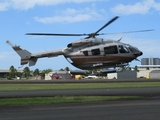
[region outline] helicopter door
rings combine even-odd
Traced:
[[[91,51],[92,55],[100,55],[100,49],[92,49]]]
[[[118,53],[117,46],[115,45],[113,46],[104,47],[104,55],[109,54],[117,54]]]

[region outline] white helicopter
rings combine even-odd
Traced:
[[[18,54],[21,58],[21,65],[28,64],[29,62],[29,66],[32,66],[36,64],[38,58],[49,57],[56,57],[60,55],[62,55],[67,59],[69,63],[78,68],[84,70],[94,69],[103,68],[114,68],[122,66],[127,66],[129,62],[134,61],[132,60],[137,60],[137,57],[141,56],[143,53],[139,49],[128,44],[127,44],[120,42],[121,39],[117,40],[113,40],[104,38],[97,38],[96,36],[109,34],[107,33],[102,33],[100,34],[99,32],[118,18],[120,17],[116,16],[109,21],[103,26],[100,29],[93,33],[87,34],[70,34],[40,33],[28,33],[25,35],[36,35],[57,36],[88,36],[83,39],[70,43],[64,48],[63,49],[50,51],[33,54],[30,52],[24,49],[20,48],[20,46],[13,45],[9,40],[6,41]],[[123,32],[124,33],[143,32],[152,31],[152,29],[148,30],[141,30],[137,31]],[[113,33],[111,34],[115,34],[117,33]]]

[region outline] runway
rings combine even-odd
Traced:
[[[63,90],[30,90],[24,91],[20,90],[16,91],[1,91],[0,94],[0,98],[4,98],[25,97],[44,97],[63,96],[147,96],[145,97],[152,96],[160,96],[160,87],[151,87],[147,88],[143,87],[145,88],[117,88],[99,89],[89,89]],[[119,82],[158,82],[156,81],[160,82],[160,80],[156,79],[148,79],[150,80],[142,79],[128,79],[102,80],[65,80],[59,79],[61,80],[48,80],[50,81],[42,80],[30,80],[8,81],[0,81],[0,84],[58,84],[77,83],[102,83]]]
[[[109,101],[97,103],[87,103],[69,104],[49,105],[41,105],[21,106],[9,106],[3,107],[3,105],[0,109],[0,116],[1,120],[159,120],[160,116],[159,117],[160,105],[160,99],[156,99],[152,98],[154,99],[138,100],[129,100],[113,101]]]
[[[160,87],[153,87],[149,88],[123,88],[103,89],[92,89],[74,90],[37,90],[31,91],[33,90],[21,91],[4,91],[0,92],[0,98],[9,98],[26,97],[46,97],[63,96],[143,96],[147,97],[160,96]]]
[[[69,120],[73,119],[80,120],[98,120],[96,119],[103,120],[138,120],[142,119],[149,120],[153,119],[157,120],[159,119],[160,103],[160,87],[150,87],[146,88],[120,88],[100,89],[66,90],[47,90],[25,91],[0,91],[0,99],[4,98],[27,97],[36,97],[69,96],[111,96],[144,96],[145,98],[137,100],[129,100],[107,101],[102,102],[84,103],[73,103],[50,105],[39,105],[7,106],[0,106],[0,116],[1,120],[36,120],[34,119],[43,120],[45,119],[50,120]],[[64,80],[56,81],[19,81],[21,82],[15,81],[5,81],[0,82],[4,84],[15,84],[19,83],[35,84],[41,83],[48,84],[64,83],[68,82]],[[101,81],[96,81],[90,80],[86,81],[82,80],[76,81],[70,80],[69,83],[90,83],[95,82],[93,83],[97,83]],[[136,81],[149,82],[145,80],[136,80]],[[116,82],[116,80],[111,81],[102,81],[105,82]],[[128,80],[121,80],[117,82],[125,82]],[[130,81],[135,83],[135,79]],[[160,80],[151,80],[156,82]]]
[[[2,80],[1,79],[0,84],[54,84],[52,83],[57,84],[55,83],[60,84],[75,83],[110,83],[117,82],[115,83],[124,82],[160,82],[160,79],[82,79],[78,80],[72,79],[56,79],[54,80]]]

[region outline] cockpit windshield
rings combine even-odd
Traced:
[[[127,46],[122,45],[118,45],[119,52],[122,53],[129,53],[129,50]]]
[[[132,53],[139,52],[139,50],[135,47],[133,47],[129,45],[128,48]]]

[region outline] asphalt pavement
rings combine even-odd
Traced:
[[[0,94],[0,98],[9,98],[26,97],[46,97],[63,96],[143,96],[147,97],[160,96],[160,87],[149,87],[145,88],[119,88],[97,89],[88,89],[70,90],[36,90],[18,91],[1,91]]]
[[[159,112],[160,110],[160,99],[158,98],[149,98],[151,99],[135,100],[130,100],[110,101],[103,102],[89,103],[79,103],[67,104],[47,105],[40,105],[20,106],[1,106],[0,109],[0,119],[3,120],[159,120],[160,118]]]
[[[81,103],[74,103],[60,104],[52,105],[54,104],[46,105],[33,105],[11,106],[0,106],[0,120],[76,120],[132,120],[160,120],[159,110],[160,112],[160,87],[150,87],[146,88],[126,88],[94,89],[72,90],[53,90],[19,91],[0,91],[0,99],[4,98],[27,97],[32,97],[67,96],[95,96],[93,95],[100,96],[144,96],[144,99],[130,100],[122,100],[112,101]],[[100,83],[113,82],[147,82],[151,81],[156,82],[160,80],[148,80],[142,79],[138,80],[131,79],[133,80],[118,80],[120,81],[114,80],[77,80],[78,81],[72,80],[62,80],[46,81],[42,80],[38,81],[0,81],[1,84],[18,84],[16,83],[25,84],[42,84],[71,83],[97,83],[102,82]]]

